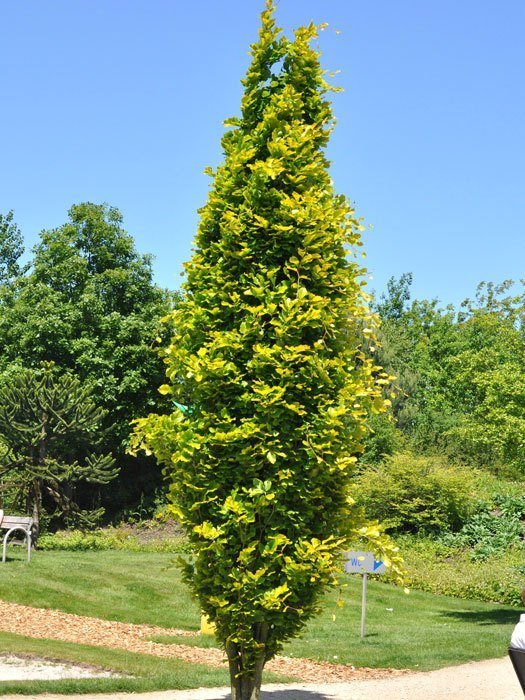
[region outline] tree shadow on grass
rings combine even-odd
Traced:
[[[519,620],[521,611],[517,608],[502,608],[493,610],[479,611],[461,611],[463,610],[442,612],[441,615],[444,617],[453,618],[465,622],[470,622],[482,625],[499,625],[516,624]]]

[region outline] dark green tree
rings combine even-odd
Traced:
[[[417,403],[420,375],[420,369],[415,360],[417,354],[415,345],[418,341],[418,335],[413,333],[413,321],[410,317],[412,273],[403,273],[399,279],[392,277],[388,280],[387,290],[373,306],[381,321],[377,337],[378,342],[375,352],[376,361],[390,377],[391,381],[384,387],[385,396],[391,399],[393,421],[386,415],[375,416],[372,421],[372,431],[368,438],[365,452],[360,463],[379,462],[386,455],[390,455],[403,443],[403,435],[410,432],[418,408]]]
[[[411,287],[413,279],[412,273],[403,273],[398,280],[392,276],[387,283],[387,292],[382,294],[379,301],[376,305],[376,309],[380,316],[383,322],[388,320],[395,321],[399,321],[405,313],[411,296]]]
[[[228,656],[233,699],[259,699],[263,668],[289,638],[296,636],[318,609],[323,591],[334,581],[343,547],[358,533],[388,547],[377,526],[366,527],[352,505],[348,483],[367,430],[367,415],[385,410],[373,361],[362,351],[361,338],[373,334],[361,277],[363,270],[346,251],[360,246],[360,224],[346,198],[334,192],[325,151],[334,122],[318,51],[310,45],[317,35],[316,26],[300,27],[290,41],[274,23],[274,1],[268,0],[258,42],[252,46],[252,62],[245,79],[241,117],[227,121],[231,128],[222,140],[225,162],[217,169],[206,206],[202,209],[194,254],[187,268],[186,296],[174,315],[175,334],[165,354],[169,382],[160,389],[190,409],[138,421],[135,446],[153,450],[171,478],[174,507],[188,533],[194,555],[185,576],[207,616],[215,623],[218,637]]]
[[[56,229],[43,232],[34,252],[29,273],[8,286],[0,300],[0,369],[6,370],[10,364],[37,367],[41,361],[53,361],[59,368],[72,370],[90,390],[97,405],[106,411],[104,449],[113,453],[122,469],[118,489],[112,488],[106,504],[114,512],[137,501],[142,493],[149,493],[161,483],[160,473],[153,460],[143,457],[133,459],[125,455],[131,419],[162,406],[163,400],[153,388],[162,381],[163,367],[158,355],[152,351],[161,328],[160,319],[172,309],[174,296],[153,283],[150,257],[137,252],[133,239],[122,227],[122,216],[117,209],[104,205],[85,203],[71,207],[68,223]]]
[[[19,261],[24,252],[23,237],[19,228],[13,219],[14,215],[13,211],[10,211],[6,214],[0,214],[0,285],[4,285],[11,282],[26,271],[26,267],[21,265]]]
[[[0,479],[3,488],[14,489],[19,503],[34,519],[36,537],[39,531],[44,499],[54,504],[55,513],[68,523],[91,523],[102,514],[100,509],[89,512],[80,509],[74,499],[74,485],[81,480],[97,484],[107,484],[117,476],[114,457],[97,451],[103,435],[101,427],[106,413],[93,402],[88,389],[72,374],[66,373],[56,376],[52,364],[46,364],[40,369],[22,369],[10,372],[9,381],[0,385],[0,438],[4,452],[0,460]]]

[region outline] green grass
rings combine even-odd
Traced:
[[[408,596],[399,588],[376,581],[369,581],[366,637],[360,640],[361,578],[346,576],[344,589],[328,594],[321,616],[310,622],[304,635],[286,646],[284,654],[362,666],[405,668],[428,670],[467,661],[498,657],[505,654],[512,629],[519,615],[517,608],[434,595],[414,590]],[[167,554],[120,552],[37,552],[29,566],[20,559],[12,559],[5,565],[0,565],[0,598],[40,607],[51,607],[74,613],[110,619],[188,629],[198,629],[200,612],[180,580],[178,569],[170,565],[173,556]],[[142,664],[176,664],[178,669],[166,671],[166,675],[190,673],[181,662],[159,660],[123,652],[111,652],[91,649],[90,653],[107,660],[135,656],[145,659]],[[125,679],[108,683],[156,683],[155,687],[178,687],[158,673],[158,683],[146,674],[135,681]],[[161,638],[157,641],[209,646],[214,642],[209,638]],[[24,644],[42,645],[41,649],[74,649],[85,651],[88,647],[25,640]],[[205,684],[200,673],[190,683]],[[336,604],[339,595],[345,601],[342,609]],[[211,684],[215,674],[219,672],[209,670]],[[82,660],[97,664],[82,655]],[[88,681],[101,684],[107,681]]]
[[[43,608],[54,608],[76,614],[121,621],[198,630],[200,623],[200,614],[197,606],[180,580],[178,569],[173,565],[173,555],[136,552],[35,552],[29,565],[15,549],[6,564],[0,564],[0,599]],[[0,632],[0,651],[28,653],[60,660],[79,661],[126,674],[132,674],[133,678],[14,682],[0,683],[0,694],[13,693],[31,694],[49,692],[74,693],[142,692],[152,690],[193,688],[201,686],[228,686],[229,680],[227,668],[219,669],[141,654],[48,640],[38,640]],[[267,674],[266,680],[283,681],[283,677]],[[186,644],[190,638],[182,638]]]
[[[50,659],[86,663],[134,677],[87,679],[73,679],[54,681],[0,682],[0,695],[14,693],[26,694],[45,693],[87,693],[142,692],[155,690],[195,688],[201,686],[227,686],[229,682],[227,669],[216,669],[202,665],[186,663],[176,659],[165,659],[147,655],[49,640],[33,639],[11,634],[0,632],[0,647],[3,652],[23,653]]]
[[[284,653],[359,666],[409,668],[420,670],[430,670],[446,666],[505,655],[512,630],[519,617],[519,611],[514,608],[433,595],[419,591],[412,591],[407,596],[402,589],[376,581],[369,581],[368,590],[366,632],[364,640],[360,639],[361,583],[358,577],[347,576],[348,587],[342,596],[345,602],[342,608],[337,607],[338,595],[334,592],[328,595],[325,609],[319,617],[311,621],[303,637],[292,642],[287,647]]]
[[[320,616],[310,621],[302,637],[291,642],[284,649],[284,654],[358,666],[405,668],[427,670],[505,655],[512,630],[519,616],[519,610],[506,606],[498,606],[434,595],[419,591],[412,591],[407,595],[399,588],[377,581],[369,581],[365,638],[360,638],[361,606],[361,579],[357,577],[345,577],[346,586],[342,593],[334,592],[327,595],[323,611]],[[160,636],[151,639],[163,643],[183,643],[204,647],[215,646],[213,637],[191,638]],[[340,594],[344,602],[343,608],[336,605]]]
[[[200,614],[186,587],[182,582],[172,554],[116,551],[82,552],[69,552],[55,551],[34,553],[30,564],[24,561],[19,551],[15,550],[7,564],[0,564],[0,599],[45,608],[56,608],[66,612],[112,620],[198,630],[200,623]]]

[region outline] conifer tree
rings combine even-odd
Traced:
[[[74,375],[65,372],[56,378],[53,363],[43,363],[40,369],[21,369],[12,373],[9,381],[0,385],[0,439],[4,452],[0,459],[0,480],[3,488],[16,491],[16,498],[33,518],[36,538],[39,531],[44,498],[48,499],[67,523],[90,524],[103,513],[99,510],[82,511],[73,499],[74,484],[81,481],[99,484],[108,484],[118,473],[111,455],[97,453],[97,447],[103,436],[100,426],[106,413],[96,405],[85,388]]]
[[[313,25],[299,28],[289,40],[274,23],[274,0],[268,0],[244,85],[241,116],[226,122],[230,129],[223,138],[224,162],[215,171],[207,203],[202,210],[194,254],[187,267],[186,296],[174,314],[175,335],[165,354],[169,382],[160,389],[189,408],[166,416],[151,416],[138,422],[134,446],[150,450],[166,465],[175,510],[187,530],[194,555],[185,570],[186,579],[215,628],[229,660],[233,700],[257,700],[264,666],[316,611],[323,591],[334,581],[343,549],[357,532],[374,539],[376,547],[389,547],[377,526],[366,526],[353,508],[348,483],[367,430],[367,415],[384,410],[378,369],[362,349],[363,336],[372,333],[360,266],[346,253],[360,245],[360,224],[346,198],[334,192],[324,151],[333,125],[328,85],[312,42],[319,30]]]

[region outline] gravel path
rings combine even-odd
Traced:
[[[348,683],[276,685],[266,685],[261,700],[379,700],[383,698],[393,700],[523,700],[523,695],[509,660],[505,658],[462,665],[425,673],[416,673],[388,679],[372,679],[358,680]],[[75,700],[158,700],[227,700],[230,696],[228,690],[215,688],[186,691],[169,691],[139,694],[130,694],[62,696],[58,695],[30,696],[10,695],[2,696],[2,700]]]

